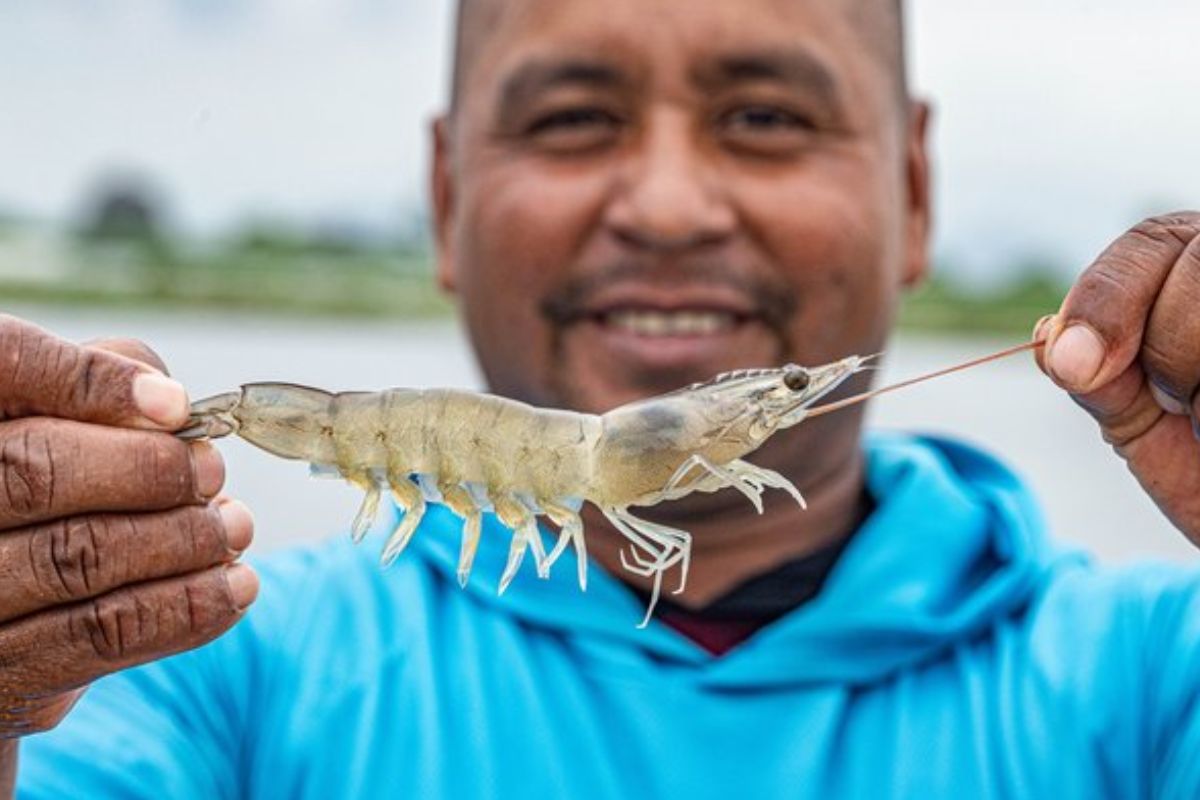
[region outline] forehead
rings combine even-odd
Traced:
[[[822,58],[832,68],[853,71],[856,66],[874,61],[855,26],[854,0],[469,0],[470,10],[461,46],[471,67],[464,76],[463,89],[469,91],[486,90],[525,61],[572,57],[607,58],[631,73],[672,64],[691,69],[706,58],[747,51],[785,51],[799,47]]]

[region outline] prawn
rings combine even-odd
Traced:
[[[275,456],[309,462],[314,475],[342,477],[367,493],[350,529],[355,542],[361,541],[374,522],[385,489],[404,512],[387,538],[381,557],[385,566],[398,558],[414,535],[429,502],[443,503],[464,520],[457,576],[461,585],[467,582],[481,535],[481,514],[491,511],[514,533],[499,589],[502,594],[517,573],[527,551],[532,551],[541,578],[571,543],[577,552],[579,586],[587,588],[587,553],[580,510],[584,501],[594,504],[629,544],[619,555],[626,570],[652,579],[652,593],[642,628],[648,623],[661,592],[663,573],[680,566],[679,594],[686,586],[691,550],[690,533],[637,517],[629,510],[733,486],[762,513],[762,495],[769,487],[787,492],[804,508],[804,497],[785,476],[742,460],[778,431],[802,423],[812,405],[869,364],[870,357],[852,356],[814,369],[799,366],[732,372],[674,392],[627,404],[600,415],[539,408],[504,397],[447,389],[395,389],[371,393],[335,393],[286,383],[257,383],[194,403],[188,425],[177,435],[186,440],[217,439],[234,434]],[[560,530],[555,546],[547,553],[537,528],[537,516],[546,515]]]
[[[580,511],[585,501],[594,504],[629,544],[619,555],[625,570],[652,579],[652,593],[641,627],[647,626],[661,593],[664,572],[680,566],[679,594],[686,586],[691,550],[690,533],[638,517],[629,510],[731,487],[742,493],[762,514],[762,496],[768,487],[784,491],[806,508],[801,492],[783,475],[743,460],[779,431],[891,391],[1044,345],[1038,340],[926,375],[815,407],[816,403],[856,373],[871,368],[872,357],[853,356],[819,367],[796,366],[732,372],[670,393],[623,405],[602,415],[539,408],[504,397],[447,389],[413,389],[336,393],[285,383],[256,383],[194,403],[188,425],[176,435],[186,440],[217,439],[235,434],[275,456],[309,462],[314,475],[342,477],[367,493],[350,529],[355,542],[360,542],[374,523],[384,491],[389,490],[402,511],[383,548],[381,559],[386,567],[400,555],[413,537],[430,502],[443,503],[464,520],[457,574],[460,585],[467,583],[481,534],[482,514],[491,511],[514,534],[498,589],[502,594],[518,572],[527,551],[532,551],[539,576],[544,577],[569,544],[575,545],[580,589],[587,589],[587,553]],[[547,553],[536,524],[542,514],[560,528],[555,546]]]

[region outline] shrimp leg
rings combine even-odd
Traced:
[[[673,491],[680,487],[686,476],[698,467],[719,479],[726,485],[731,486],[747,497],[759,513],[763,513],[761,494],[761,488],[754,486],[735,471],[715,465],[702,455],[696,454],[688,458],[679,468],[661,492],[663,498],[670,498]],[[684,495],[694,490],[689,486],[685,486]]]
[[[645,551],[656,555],[655,559],[644,559],[635,552],[634,559],[636,566],[628,562],[624,552],[621,553],[622,564],[628,570],[636,574],[654,578],[646,615],[638,626],[645,629],[660,598],[663,573],[682,557],[686,560],[690,550],[690,537],[683,532],[649,523],[634,516],[624,509],[603,510],[607,518],[620,532]],[[686,543],[680,546],[674,533],[688,536]],[[657,529],[671,531],[673,535],[669,540]]]
[[[416,531],[426,511],[426,502],[420,490],[414,483],[404,476],[390,475],[389,484],[396,502],[404,513],[385,543],[381,558],[382,563],[386,566],[391,564],[405,549]]]
[[[807,509],[807,503],[802,495],[792,482],[778,472],[749,463],[740,459],[729,462],[725,468],[731,473],[760,489],[764,486],[780,489],[787,492],[795,499],[802,509]]]
[[[343,477],[352,484],[364,490],[366,494],[353,522],[351,530],[352,539],[356,543],[361,542],[375,521],[382,496],[382,490],[378,482],[368,470],[351,470],[343,472]]]
[[[518,500],[510,494],[498,494],[492,499],[498,518],[513,531],[513,538],[506,566],[499,585],[499,593],[503,594],[517,573],[524,557],[527,547],[532,546],[539,577],[549,577],[545,567],[546,556],[537,526],[536,517]]]
[[[482,511],[476,503],[469,490],[459,484],[446,481],[439,481],[438,488],[445,504],[464,520],[461,549],[457,572],[458,581],[461,586],[465,587],[468,581],[480,540]]]
[[[588,558],[582,520],[577,512],[557,503],[538,501],[546,513],[561,529],[559,540],[547,559],[547,569],[551,566],[562,553],[569,542],[574,542],[576,553],[579,584],[581,589],[586,591]]]
[[[662,572],[672,567],[677,563],[681,563],[681,571],[680,584],[673,594],[679,594],[684,591],[689,573],[692,537],[688,532],[635,517],[626,511],[623,518],[626,523],[639,526],[642,532],[654,535],[657,541],[663,543],[665,554],[673,552],[673,555],[660,557],[657,561],[642,559],[635,552],[634,559],[643,569],[654,569]]]

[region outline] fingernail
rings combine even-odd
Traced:
[[[208,498],[215,496],[223,486],[225,475],[224,463],[222,458],[213,446],[207,443],[201,442],[192,445],[192,454],[195,485],[201,496]]]
[[[240,553],[246,550],[251,544],[253,537],[254,523],[252,514],[245,504],[235,500],[229,500],[219,505],[218,510],[223,523],[228,547],[233,552]]]
[[[252,569],[244,564],[238,563],[229,567],[226,572],[226,578],[235,604],[238,610],[242,610],[248,607],[256,599],[259,589],[259,579]]]
[[[1046,315],[1039,320],[1034,327],[1032,340],[1036,342],[1044,340],[1048,325],[1054,320],[1056,315]]]
[[[1089,386],[1101,369],[1105,356],[1105,348],[1098,336],[1085,325],[1076,324],[1067,328],[1054,343],[1048,355],[1047,364],[1052,374],[1068,388],[1083,389]]]
[[[186,421],[189,412],[186,392],[181,384],[158,373],[146,372],[138,375],[133,384],[133,398],[139,413],[150,421],[168,428],[177,427]]]

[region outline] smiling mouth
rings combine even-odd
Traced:
[[[729,311],[697,308],[690,308],[668,310],[648,308],[622,307],[593,314],[592,319],[603,327],[617,332],[650,338],[675,338],[713,336],[731,332],[747,320],[746,316]]]

